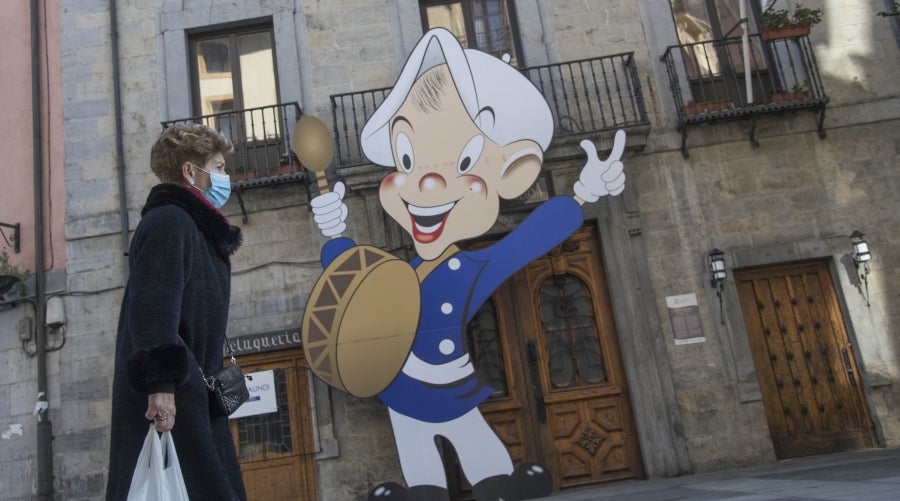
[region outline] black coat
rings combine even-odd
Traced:
[[[148,404],[147,394],[159,392],[174,392],[176,409],[175,423],[172,433],[189,496],[192,500],[243,501],[246,497],[227,417],[210,412],[208,392],[200,372],[211,374],[221,369],[230,295],[230,257],[242,243],[240,229],[229,224],[219,212],[189,189],[162,183],[151,190],[129,249],[130,275],[123,298],[117,335],[113,386],[110,454],[107,500],[125,500],[138,456],[150,424],[144,417]]]

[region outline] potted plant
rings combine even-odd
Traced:
[[[282,154],[279,158],[279,164],[280,164],[278,172],[275,172],[274,175],[278,175],[291,174],[297,172],[301,172],[302,170],[301,164],[295,152],[290,151],[287,153]]]
[[[14,265],[9,262],[9,254],[4,248],[0,253],[0,298],[4,297],[8,292],[12,291],[16,292],[19,296],[25,296],[28,291],[26,281],[30,275],[30,271],[18,265]]]
[[[691,118],[698,115],[704,115],[724,111],[731,109],[731,105],[730,101],[723,99],[715,100],[701,102],[694,102],[692,101],[684,105],[684,113],[687,118]]]
[[[774,92],[769,95],[769,103],[777,104],[801,102],[809,99],[809,91],[808,86],[804,85],[795,85],[791,90]]]
[[[763,12],[761,19],[761,35],[764,40],[798,37],[808,35],[812,26],[821,22],[823,17],[823,11],[819,9],[812,9],[797,3],[792,11],[785,9],[770,9]]]

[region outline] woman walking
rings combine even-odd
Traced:
[[[230,257],[241,245],[241,232],[218,211],[230,196],[230,181],[225,172],[225,156],[233,151],[230,141],[206,125],[175,125],[162,133],[151,149],[150,167],[161,183],[152,188],[141,214],[142,218],[132,238],[128,256],[130,274],[122,302],[115,352],[109,473],[106,496],[108,500],[126,500],[134,469],[151,421],[159,432],[171,430],[188,493],[191,500],[244,501],[246,497],[227,417],[215,413],[202,374],[215,374],[222,366],[230,293]]]

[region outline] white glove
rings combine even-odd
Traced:
[[[342,182],[338,182],[330,192],[316,196],[311,200],[310,204],[314,215],[314,219],[323,235],[327,237],[332,237],[340,235],[345,231],[346,227],[345,221],[349,212],[342,200],[345,193],[345,187]]]
[[[579,179],[574,186],[574,190],[577,196],[587,202],[595,202],[602,196],[610,195],[614,196],[619,194],[624,190],[625,180],[623,165],[620,159],[624,151],[626,135],[624,130],[618,130],[615,135],[613,147],[609,157],[605,160],[601,161],[598,157],[597,149],[591,141],[587,140],[581,141],[580,145],[585,151],[588,157],[588,161],[582,170]]]

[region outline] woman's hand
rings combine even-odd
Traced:
[[[154,421],[156,430],[160,432],[171,431],[174,425],[176,410],[174,399],[174,393],[153,393],[148,396],[148,408],[145,414],[146,419]]]

